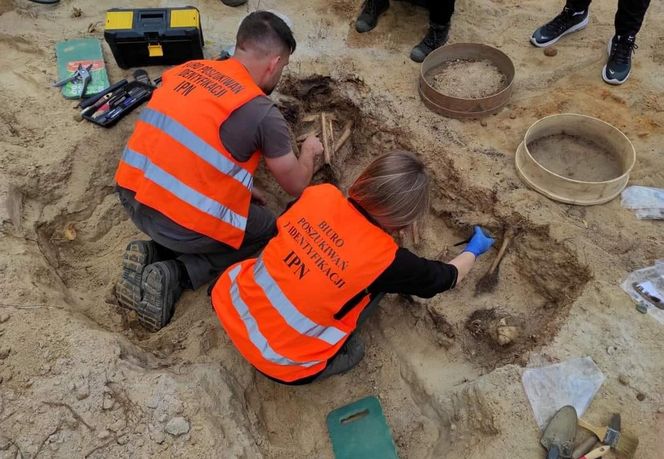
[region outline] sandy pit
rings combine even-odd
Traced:
[[[431,71],[428,76],[430,83],[436,90],[448,96],[467,99],[478,99],[490,96],[504,89],[507,79],[505,75],[489,60],[474,60],[457,59],[447,62]]]
[[[537,162],[550,171],[562,176],[580,181],[597,182],[606,181],[619,177],[623,173],[620,158],[613,152],[591,140],[581,137],[563,133],[544,137],[528,143],[528,150]]]
[[[605,85],[599,76],[612,30],[615,2],[595,3],[589,29],[561,40],[554,60],[527,43],[532,30],[558,12],[534,1],[457,2],[450,42],[485,42],[508,53],[517,68],[514,97],[502,111],[481,123],[443,118],[425,109],[416,93],[420,67],[407,59],[411,48],[426,33],[427,13],[404,2],[393,2],[373,32],[356,34],[353,23],[360,1],[333,1],[261,0],[260,8],[283,10],[294,23],[298,45],[275,96],[297,137],[313,127],[302,118],[323,111],[334,114],[337,137],[349,119],[355,123],[350,139],[314,178],[347,187],[369,161],[388,149],[405,148],[419,153],[432,172],[432,208],[421,226],[418,246],[406,237],[404,244],[426,257],[452,258],[475,224],[483,225],[500,240],[508,227],[516,234],[501,264],[495,291],[476,295],[475,284],[488,271],[497,251],[482,256],[468,278],[452,291],[428,300],[390,295],[361,332],[367,351],[363,362],[347,374],[305,387],[282,387],[257,374],[235,350],[218,323],[204,289],[183,294],[170,326],[151,334],[117,306],[113,292],[127,242],[143,237],[127,218],[113,190],[113,173],[139,111],[107,130],[75,119],[74,101],[66,101],[49,85],[56,79],[54,42],[79,36],[103,39],[104,1],[66,0],[52,7],[19,0],[0,1],[0,254],[0,458],[142,457],[332,458],[324,417],[333,409],[371,394],[379,397],[401,458],[531,459],[544,456],[536,423],[520,382],[523,369],[590,355],[607,378],[584,417],[600,425],[614,412],[621,412],[623,428],[640,436],[637,459],[660,459],[664,450],[664,343],[661,324],[639,312],[618,286],[627,273],[664,257],[661,222],[638,220],[616,200],[601,206],[579,207],[558,204],[527,188],[516,176],[513,155],[526,130],[538,119],[555,113],[576,112],[600,118],[623,130],[637,149],[637,164],[630,177],[633,184],[664,187],[661,146],[664,141],[664,55],[658,21],[664,13],[664,5],[654,1],[644,23],[631,79],[619,89]],[[260,2],[233,9],[216,0],[191,1],[201,11],[207,56],[213,57],[232,40],[239,20]],[[263,169],[255,181],[269,192],[269,206],[278,213],[288,200]],[[107,44],[102,44],[112,82],[132,75],[116,66]],[[147,0],[142,6],[177,6],[173,0]],[[113,7],[133,7],[135,2],[117,0]],[[165,69],[149,67],[153,80]]]

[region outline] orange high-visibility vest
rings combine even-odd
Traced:
[[[234,58],[224,61],[191,61],[171,69],[163,74],[161,87],[155,90],[150,101],[143,110],[125,149],[115,177],[117,185],[134,191],[136,200],[158,211],[182,226],[236,248],[242,244],[249,210],[254,173],[261,157],[256,151],[246,163],[237,162],[225,148],[220,138],[219,128],[232,112],[264,92],[254,83],[245,67]]]
[[[212,302],[221,323],[240,353],[261,372],[282,382],[292,382],[321,372],[354,330],[360,314],[369,301],[368,294],[339,321],[333,316],[352,298],[364,291],[394,260],[398,246],[388,234],[370,222],[331,184],[307,187],[298,201],[277,220],[278,234],[268,244],[259,258],[246,260],[228,268],[213,288]]]

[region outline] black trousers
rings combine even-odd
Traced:
[[[455,0],[404,0],[410,3],[420,6],[426,7],[429,11],[430,19],[430,23],[434,25],[444,25],[449,23],[454,12]],[[381,0],[385,2],[389,4],[389,0]]]
[[[429,10],[431,24],[442,25],[449,23],[454,12],[455,0],[427,0],[427,6]]]
[[[646,12],[649,6],[650,0],[618,0],[618,8],[615,17],[615,25],[616,35],[636,35],[639,31],[643,22]],[[591,0],[567,0],[566,6],[576,11],[580,11],[585,10],[590,6]]]

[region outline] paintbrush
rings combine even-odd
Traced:
[[[507,229],[504,234],[502,244],[497,255],[488,271],[477,283],[475,291],[475,295],[492,292],[497,285],[499,268],[500,263],[503,258],[507,248],[510,243],[514,233],[512,229]]]
[[[634,457],[639,441],[637,437],[621,432],[621,419],[620,414],[615,413],[612,417],[608,427],[597,427],[580,418],[578,420],[578,425],[596,435],[603,444],[608,445],[618,453],[618,455],[627,459],[631,459]]]

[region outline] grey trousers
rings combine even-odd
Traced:
[[[250,206],[244,240],[239,249],[235,249],[223,243],[183,227],[152,208],[143,205],[134,198],[135,192],[119,187],[117,189],[121,203],[137,228],[150,237],[158,246],[158,256],[159,260],[174,259],[181,261],[185,266],[193,288],[196,289],[214,279],[232,264],[251,257],[263,248],[276,233],[276,222],[275,217],[270,210],[254,204]]]

